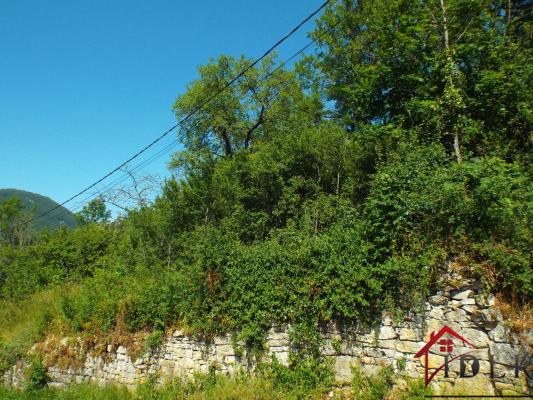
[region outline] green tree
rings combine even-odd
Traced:
[[[533,55],[530,38],[531,26],[526,13],[518,2],[485,0],[476,2],[465,0],[379,0],[375,1],[344,1],[332,6],[318,22],[318,28],[313,34],[323,46],[314,63],[322,72],[327,94],[334,103],[336,115],[350,131],[360,131],[365,124],[380,125],[394,124],[417,132],[417,141],[440,141],[458,161],[466,157],[491,154],[507,159],[518,157],[525,160],[530,158],[533,142],[531,135],[533,125],[533,88],[532,71],[528,66]]]
[[[251,60],[244,57],[236,59],[229,56],[222,56],[199,68],[200,78],[189,84],[186,93],[178,97],[174,105],[174,110],[179,120],[194,112],[192,116],[185,120],[180,129],[180,137],[189,151],[196,151],[205,148],[209,149],[216,156],[232,157],[239,149],[247,149],[256,141],[269,138],[269,127],[280,123],[296,105],[298,98],[302,99],[302,93],[294,74],[281,68],[275,68],[275,59],[271,57],[266,58],[214,98],[205,107],[200,106],[221,90],[236,76],[250,64]]]
[[[28,221],[32,215],[23,211],[24,207],[19,197],[12,197],[0,203],[0,244],[3,242],[12,246],[22,246],[29,243],[32,237],[32,233],[31,226]]]
[[[76,214],[76,218],[79,224],[100,223],[107,223],[111,216],[111,212],[107,208],[104,200],[101,196],[92,200],[83,207],[81,211]]]

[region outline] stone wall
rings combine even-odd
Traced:
[[[441,393],[504,394],[533,393],[532,382],[521,369],[516,379],[515,372],[517,357],[521,366],[530,365],[529,371],[531,376],[531,359],[529,353],[533,344],[533,334],[518,336],[512,334],[495,308],[493,296],[486,297],[479,293],[474,282],[463,281],[461,285],[449,286],[429,297],[423,311],[406,316],[402,321],[396,322],[386,314],[375,328],[341,327],[334,325],[324,327],[322,331],[324,342],[322,354],[333,361],[337,381],[340,385],[350,383],[353,365],[358,365],[367,373],[373,373],[385,366],[392,366],[400,375],[424,379],[424,360],[413,357],[430,339],[430,333],[439,331],[446,324],[478,349],[474,350],[468,345],[453,337],[454,352],[471,351],[478,361],[479,371],[473,378],[460,377],[460,360],[451,361],[447,378],[442,370],[436,375],[431,384]],[[221,373],[231,374],[238,369],[252,370],[258,361],[239,349],[235,349],[229,336],[215,338],[211,344],[192,339],[178,329],[167,336],[161,347],[133,360],[126,348],[122,346],[115,348],[110,346],[98,355],[87,355],[81,365],[73,367],[48,366],[49,385],[58,387],[74,383],[93,382],[101,385],[119,383],[132,387],[155,374],[161,382],[180,377],[190,377],[196,372],[208,372],[212,367]],[[268,333],[263,361],[267,361],[274,356],[283,364],[287,364],[291,345],[289,339],[290,326],[272,328]],[[22,385],[24,365],[19,363],[3,377],[6,384],[17,386]],[[429,368],[442,365],[444,358],[437,343],[430,353]],[[465,375],[472,375],[473,364],[465,362]]]

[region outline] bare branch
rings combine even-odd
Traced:
[[[458,43],[463,35],[465,34],[463,33],[466,33],[472,22],[474,18],[475,17],[472,17],[463,31],[458,37],[456,41],[454,42],[457,43]]]

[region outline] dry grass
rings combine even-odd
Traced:
[[[495,309],[505,316],[505,323],[509,328],[513,334],[519,338],[521,343],[527,344],[528,353],[533,357],[533,343],[529,340],[528,336],[533,330],[533,306],[530,304],[521,304],[517,301],[509,302],[504,295],[497,295],[495,303]]]
[[[84,364],[87,357],[101,357],[106,361],[110,361],[113,355],[120,346],[125,347],[134,362],[142,353],[144,349],[144,340],[149,333],[147,332],[138,332],[133,334],[122,330],[115,329],[114,331],[106,333],[88,334],[66,337],[54,335],[50,335],[35,345],[32,351],[41,355],[46,366],[56,366],[63,369],[70,368],[81,368]]]

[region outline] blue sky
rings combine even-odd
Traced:
[[[90,0],[30,0],[20,1],[0,0],[0,188],[17,188],[40,193],[61,202],[118,165],[176,122],[171,110],[173,101],[197,75],[197,66],[220,54],[258,56],[321,4],[322,0],[269,0],[194,1],[162,0]],[[288,57],[308,42],[307,33],[314,28],[314,22],[309,22],[278,49],[280,58]],[[165,174],[169,153],[144,170],[148,173]],[[177,137],[173,134],[137,162],[141,162]]]

